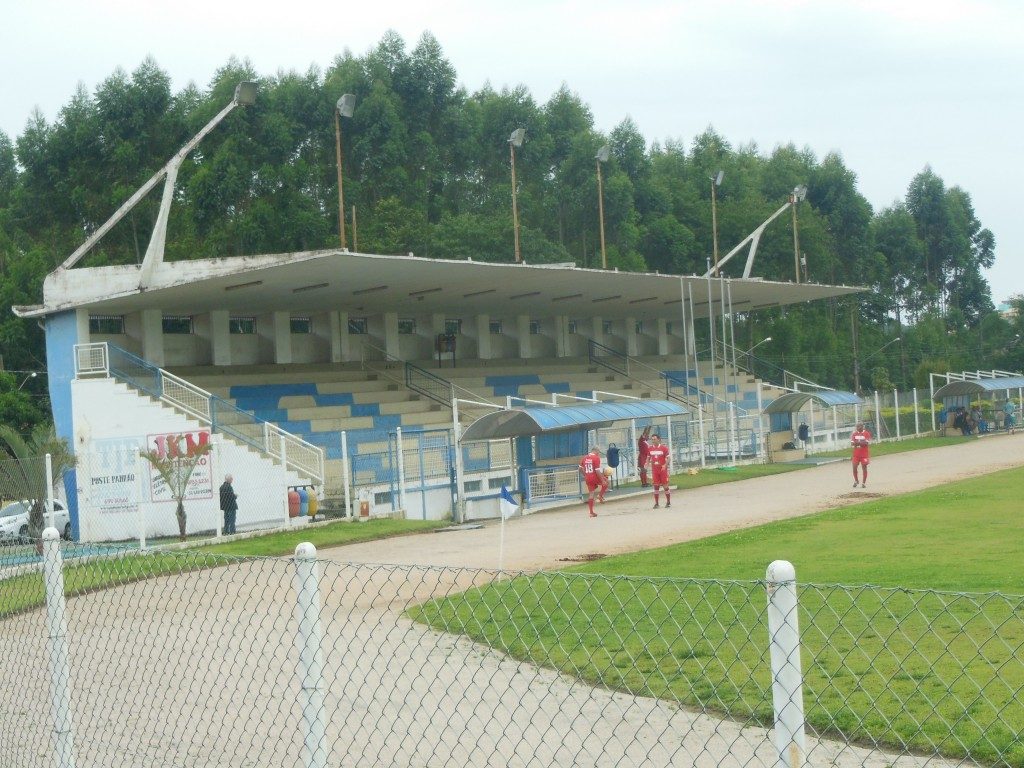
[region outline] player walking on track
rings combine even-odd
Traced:
[[[647,469],[647,465],[650,447],[649,438],[651,427],[649,424],[643,431],[641,435],[638,439],[637,465],[639,469],[639,474],[642,487],[648,487],[650,484],[648,480]]]
[[[858,422],[855,430],[851,435],[851,444],[853,449],[852,462],[854,482],[853,487],[858,488],[858,466],[863,467],[862,478],[859,483],[861,488],[865,488],[868,475],[868,466],[870,461],[869,452],[872,435],[862,422]]]
[[[589,517],[598,516],[594,509],[594,494],[599,493],[599,501],[603,503],[606,486],[600,467],[600,453],[596,447],[592,447],[589,453],[583,456],[579,465],[579,470],[582,474],[589,493],[588,498]]]
[[[669,480],[670,458],[668,447],[661,444],[659,435],[655,433],[651,437],[651,444],[648,455],[651,471],[652,481],[654,489],[654,508],[659,508],[659,485],[665,489],[666,507],[671,507],[671,497],[669,487]]]

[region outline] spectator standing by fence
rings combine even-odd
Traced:
[[[236,533],[237,496],[232,485],[233,479],[232,475],[228,474],[225,479],[219,490],[220,496],[220,508],[224,515],[224,535]]]
[[[639,475],[642,487],[649,487],[647,471],[647,464],[650,447],[649,437],[651,429],[651,425],[647,425],[644,429],[641,435],[638,439],[637,464],[639,471]]]
[[[1015,428],[1017,403],[1011,399],[1007,399],[1003,406],[1004,418],[1004,428],[1011,434],[1013,435]]]

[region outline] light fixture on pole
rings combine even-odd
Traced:
[[[334,112],[335,125],[337,178],[339,201],[339,236],[342,249],[347,249],[347,241],[345,229],[343,186],[342,159],[340,117],[351,118],[354,112],[355,97],[352,93],[342,95],[338,100]]]
[[[866,362],[878,354],[891,345],[901,341],[901,337],[897,337],[891,340],[873,352],[862,360],[855,354],[854,359],[854,390],[856,394],[860,394],[860,366],[861,362]]]
[[[724,171],[719,170],[715,176],[708,177],[712,183],[711,188],[712,210],[713,248],[713,252],[714,274],[718,275],[719,266],[717,224],[716,199],[716,190],[722,183],[724,176]]]
[[[748,348],[744,354],[747,358],[747,365],[752,367],[752,353],[754,349],[763,344],[772,341],[772,336],[766,337],[749,348]]]
[[[800,264],[797,213],[797,204],[805,199],[807,192],[807,187],[803,185],[795,187],[791,195],[793,226],[794,254],[795,264],[795,283],[800,284]]]
[[[510,148],[511,166],[512,192],[513,223],[514,227],[514,261],[517,263],[521,262],[519,227],[517,207],[517,198],[515,164],[515,149],[522,146],[525,135],[525,128],[518,128],[513,131],[508,140]]]
[[[22,381],[18,387],[16,391],[20,391],[30,379],[34,379],[38,376],[38,372],[33,371],[28,374]]]
[[[60,265],[59,270],[69,269],[76,265],[96,243],[120,221],[163,179],[164,186],[160,205],[139,274],[139,287],[144,288],[148,287],[157,268],[163,264],[169,211],[173,201],[177,175],[181,165],[201,141],[209,133],[238,106],[250,106],[255,103],[258,87],[256,82],[245,81],[237,84],[231,102],[225,106],[157,172],[123,203],[113,215],[93,232],[91,236]]]
[[[597,176],[599,196],[599,210],[600,236],[602,263],[602,269],[607,269],[607,264],[603,209],[603,189],[601,168],[601,164],[608,161],[610,156],[610,147],[606,144],[599,149],[596,158]]]

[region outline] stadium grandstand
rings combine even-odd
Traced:
[[[195,518],[203,525],[217,517],[214,476],[229,472],[267,501],[239,509],[240,528],[290,518],[289,489],[309,488],[329,504],[425,518],[492,516],[503,484],[520,490],[528,507],[580,495],[575,460],[589,445],[621,448],[620,478],[636,474],[636,430],[650,424],[663,431],[677,465],[762,458],[766,448],[764,406],[788,389],[759,380],[746,371],[731,334],[734,315],[857,293],[863,288],[765,281],[750,275],[759,228],[753,236],[743,278],[627,273],[558,264],[496,263],[489,260],[444,260],[332,250],[165,262],[164,245],[176,174],[181,161],[230,110],[253,99],[240,85],[237,97],[45,280],[42,305],[14,307],[15,314],[44,322],[54,424],[81,460],[65,484],[75,538],[112,539],[138,515],[145,530],[148,518],[131,504],[138,452],[195,450],[206,442],[216,443],[218,465],[202,469],[189,498],[209,508]],[[78,266],[88,251],[160,181],[165,182],[162,204],[141,265]],[[582,409],[578,422],[493,438],[461,439],[462,429],[489,411],[565,407]],[[623,418],[597,407],[608,402],[647,404]],[[146,495],[154,503],[168,502],[167,489]],[[150,535],[169,533],[155,523]]]

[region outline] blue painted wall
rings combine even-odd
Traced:
[[[54,423],[57,435],[67,440],[73,453],[75,449],[71,391],[71,382],[74,378],[74,345],[78,343],[77,319],[74,310],[47,316],[45,323],[45,329],[49,393]],[[65,476],[64,480],[73,539],[79,538],[79,518],[77,506],[77,484],[75,471],[71,470]]]

